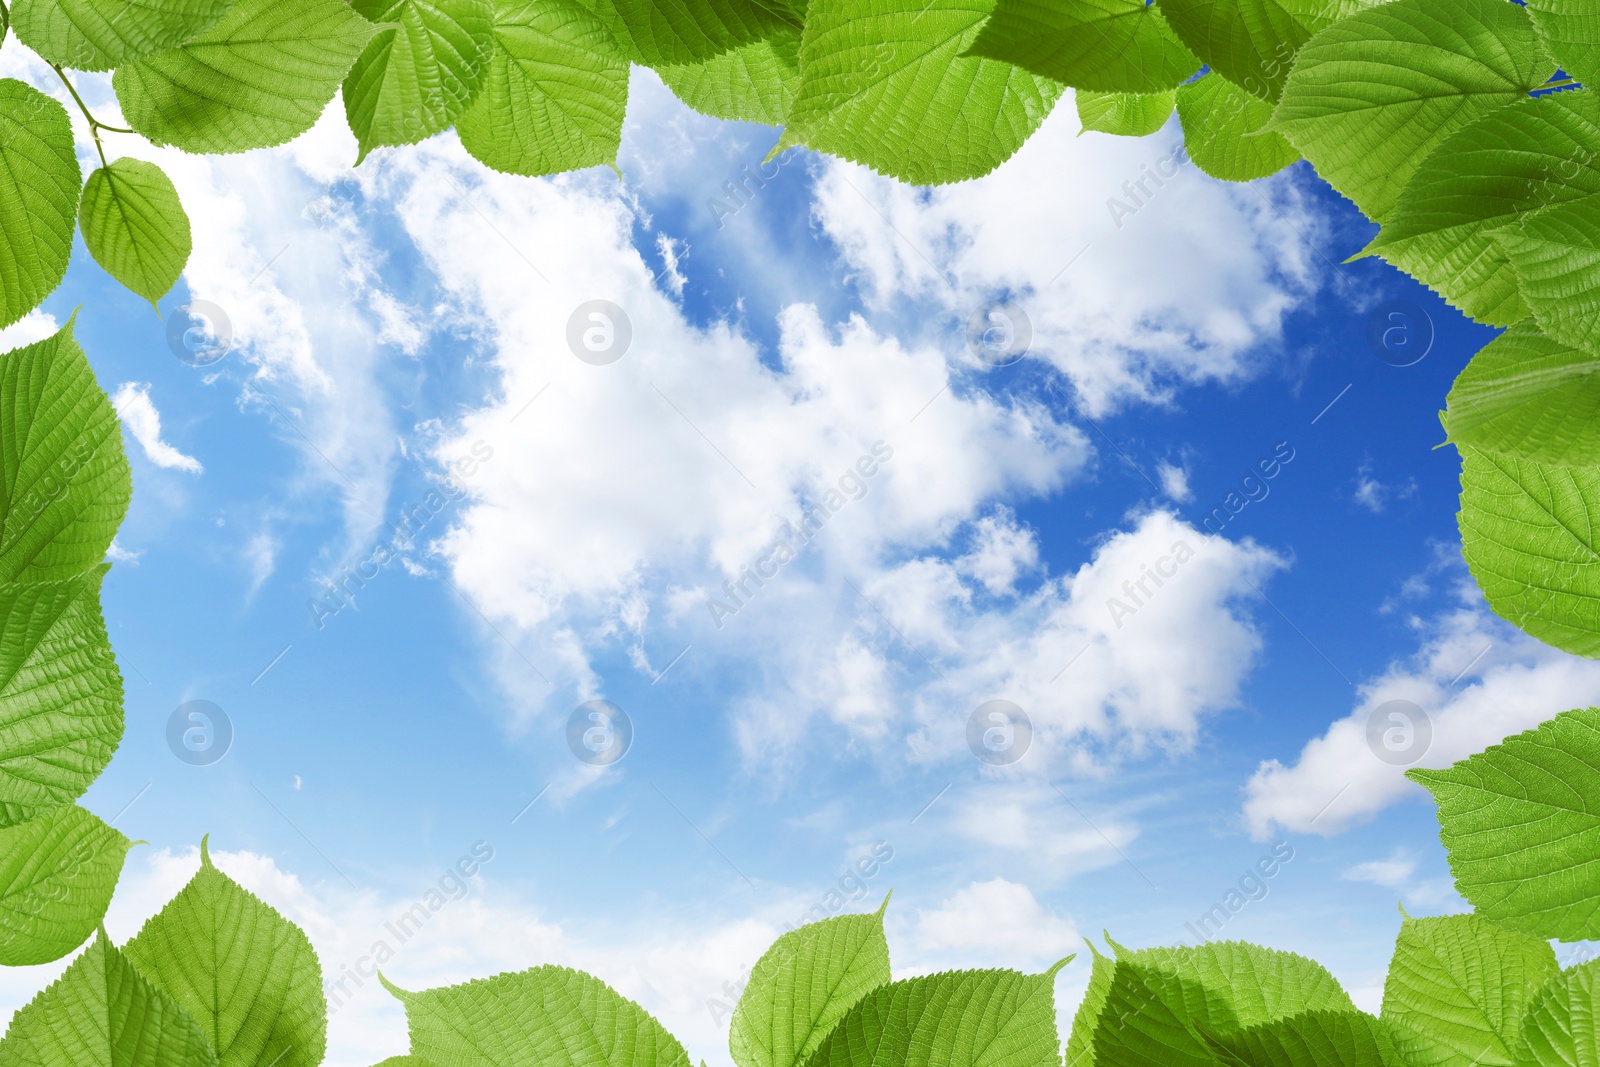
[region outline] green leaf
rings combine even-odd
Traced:
[[[1588,90],[1553,94],[1523,101],[1483,116],[1442,142],[1404,188],[1391,216],[1361,255],[1374,253],[1438,291],[1445,299],[1472,317],[1496,325],[1511,325],[1531,313],[1519,292],[1509,259],[1492,235],[1502,227],[1515,224],[1526,213],[1600,194],[1600,158],[1592,146],[1600,142],[1600,105]]]
[[[352,8],[371,22],[396,25],[375,34],[342,83],[346,117],[359,142],[358,166],[375,146],[413,144],[450,127],[469,106],[483,84],[494,49],[494,34],[498,5],[486,0],[352,0]]]
[[[1553,339],[1600,353],[1600,197],[1590,197],[1554,206],[1520,217],[1515,224],[1495,230],[1493,236],[1510,260],[1523,297],[1543,330]]]
[[[1586,0],[1528,0],[1527,7],[1542,37],[1564,70],[1588,85],[1600,81],[1600,10]]]
[[[1082,133],[1092,131],[1124,136],[1144,136],[1159,131],[1174,112],[1177,95],[1172,91],[1149,94],[1097,93],[1086,90],[1076,90],[1075,95]]]
[[[1186,46],[1215,72],[1258,98],[1276,101],[1285,84],[1297,51],[1317,32],[1352,14],[1376,5],[1381,0],[1159,0],[1164,16]]]
[[[869,992],[891,981],[888,949],[883,928],[884,908],[870,915],[842,915],[806,925],[783,935],[767,950],[755,966],[730,1022],[729,1044],[734,1061],[741,1067],[794,1067],[807,1061],[843,1016]]]
[[[558,966],[548,965],[421,992],[402,991],[384,979],[383,984],[405,1005],[412,1053],[441,1067],[690,1067],[685,1049],[650,1014],[591,975]]]
[[[699,112],[716,118],[781,126],[785,121],[800,84],[799,60],[800,32],[787,28],[766,39],[747,44],[698,63],[659,67],[657,73],[668,87],[682,102]]]
[[[18,39],[51,63],[77,70],[106,71],[131,60],[171,48],[207,30],[222,17],[230,0],[16,0],[12,12]]]
[[[1461,505],[1458,517],[1465,559],[1493,611],[1534,637],[1571,653],[1600,658],[1600,530],[1590,520],[1600,506],[1600,469],[1559,467],[1459,446],[1463,458]]]
[[[131,475],[123,452],[121,427],[108,399],[96,381],[86,357],[73,338],[71,320],[56,335],[0,355],[0,582],[67,578],[95,567],[102,561],[131,498]]]
[[[1212,72],[1177,89],[1176,107],[1184,133],[1185,148],[1190,159],[1206,174],[1224,181],[1248,181],[1276,173],[1300,159],[1299,154],[1281,134],[1263,129],[1272,115],[1272,106]]]
[[[178,282],[192,247],[189,221],[171,181],[157,165],[125,156],[92,173],[83,191],[79,218],[86,246],[97,262],[119,282],[151,302],[152,306]]]
[[[176,48],[118,68],[112,84],[129,125],[152,141],[197,153],[234,153],[288,142],[313,126],[377,28],[354,12],[346,0],[236,0],[221,21],[205,33]]]
[[[1481,918],[1538,937],[1570,941],[1600,938],[1600,708],[1569,711],[1442,770],[1411,769],[1406,775],[1429,789],[1437,804],[1442,839],[1457,888]]]
[[[1600,404],[1600,358],[1547,337],[1531,323],[1515,325],[1473,356],[1450,390],[1444,424],[1450,441],[1473,448],[1557,466],[1600,466],[1600,423],[1593,417]]]
[[[0,830],[0,966],[19,966],[46,963],[63,957],[83,943],[102,922],[131,844],[126,837],[79,806],[67,805],[49,811],[35,819]]]
[[[1560,973],[1537,995],[1522,1024],[1515,1062],[1517,1067],[1572,1067],[1600,1062],[1600,1030],[1594,1023],[1600,1015],[1600,961],[1590,961]]]
[[[1059,84],[993,60],[962,56],[978,33],[987,10],[963,0],[812,0],[801,45],[801,87],[792,107],[784,142],[834,154],[913,184],[947,183],[982,176],[1009,158],[1044,120],[1063,90]]]
[[[1548,79],[1556,67],[1538,40],[1526,11],[1504,0],[1394,0],[1324,28],[1301,48],[1274,117],[1273,128],[1286,136],[1326,180],[1372,218],[1381,221],[1392,211],[1404,185],[1445,138],[1479,117],[1517,102]]]
[[[653,68],[694,63],[770,37],[786,29],[798,29],[801,22],[786,5],[745,0],[674,0],[670,4],[653,0],[583,0],[609,30],[628,59]]]
[[[807,1063],[809,1067],[1054,1067],[1060,1062],[1053,992],[1055,976],[1070,956],[1042,974],[1031,975],[1009,970],[952,971],[898,981],[878,988],[850,1009]]]
[[[99,609],[99,589],[107,565],[63,581],[0,583],[0,824],[10,825],[31,819],[79,797],[109,763],[123,733],[122,685]]]
[[[1200,69],[1200,61],[1181,43],[1158,7],[1141,0],[999,0],[968,53],[1007,62],[1076,88],[1113,92],[1150,93],[1176,88]]]
[[[1401,1063],[1384,1022],[1360,1011],[1312,1011],[1253,1026],[1222,1037],[1202,1031],[1202,1036],[1215,1055],[1218,1067],[1390,1067]]]
[[[606,27],[587,9],[572,0],[496,0],[493,52],[485,86],[472,106],[459,120],[458,131],[464,148],[485,165],[502,172],[532,176],[613,163],[618,150],[627,97],[629,68]]]
[[[1451,916],[1405,920],[1400,931],[1384,988],[1382,1017],[1390,1026],[1390,1034],[1408,1067],[1441,1067],[1469,1062],[1489,1067],[1511,1067],[1523,1013],[1539,989],[1560,971],[1549,942],[1498,927],[1473,914]]]
[[[1095,952],[1089,988],[1074,1020],[1067,1048],[1067,1063],[1087,1067],[1139,1067],[1156,1062],[1166,1067],[1215,1067],[1215,1060],[1201,1030],[1216,1038],[1308,1011],[1355,1012],[1348,996],[1325,968],[1303,957],[1240,942],[1211,942],[1195,947],[1156,948],[1129,952],[1108,939],[1116,953],[1110,958]]]
[[[64,107],[38,90],[16,79],[0,79],[0,328],[16,322],[54,290],[64,276],[70,256],[81,175],[70,121]]]
[[[317,957],[304,933],[269,906],[217,870],[202,839],[200,871],[123,949],[140,972],[198,1021],[221,1067],[314,1067],[321,1062],[326,1044],[326,1007]]]
[[[145,980],[102,933],[66,970],[59,979],[16,1013],[0,1047],[0,1067],[216,1067],[217,1062],[198,1026],[174,1001]]]

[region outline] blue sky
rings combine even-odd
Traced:
[[[1365,741],[1372,709],[1399,698],[1423,709],[1433,737],[1419,764],[1438,766],[1600,694],[1600,670],[1522,639],[1487,613],[1460,564],[1454,522],[1457,465],[1435,417],[1455,372],[1490,335],[1375,259],[1347,263],[1371,228],[1302,165],[1248,188],[1216,184],[1185,164],[1119,220],[1108,203],[1178,147],[1177,123],[1141,142],[1078,134],[1069,99],[1016,159],[985,180],[943,190],[904,189],[851,165],[796,152],[731,215],[724,185],[759,167],[774,131],[699,118],[638,70],[619,169],[537,181],[488,175],[449,137],[374,155],[359,170],[337,106],[296,146],[215,161],[114,141],[172,173],[194,222],[195,256],[159,314],[113,284],[79,246],[63,287],[5,340],[31,341],[81,307],[76,333],[124,417],[136,491],[106,586],[106,613],[128,689],[126,739],[85,803],[146,845],[134,851],[109,922],[124,938],[188,877],[203,833],[224,867],[307,928],[333,981],[478,841],[494,856],[383,969],[409,988],[556,961],[596,972],[644,1003],[709,1064],[728,1063],[721,1000],[778,932],[819,903],[865,855],[881,861],[844,907],[871,909],[892,886],[889,931],[898,974],[954,966],[1041,968],[1104,931],[1129,946],[1176,943],[1266,855],[1292,852],[1222,933],[1316,956],[1373,1009],[1399,915],[1458,910],[1429,806]],[[880,441],[893,452],[797,558],[718,627],[706,603]],[[330,1063],[365,1064],[405,1048],[400,1009],[369,980],[333,1018]],[[360,563],[476,444],[478,459],[404,551],[331,615],[323,582]],[[613,701],[632,719],[633,748],[611,767],[581,764],[565,742],[569,713],[592,698]],[[994,698],[1024,707],[1035,739],[1018,764],[992,768],[967,750],[968,714]],[[167,720],[190,699],[218,704],[235,732],[226,757],[195,767],[168,749]],[[613,301],[632,324],[628,351],[605,367],[580,360],[565,342],[571,314],[590,300]],[[168,347],[167,319],[192,300],[222,308],[234,343],[215,365],[192,367]],[[989,367],[967,345],[966,322],[993,301],[1024,310],[1034,341],[1019,363]],[[1182,542],[1194,555],[1120,620],[1107,602]],[[1397,308],[1432,345],[1410,366],[1369,341]],[[0,1008],[15,1008],[51,976],[42,967],[5,975]],[[1059,979],[1063,1013],[1082,995],[1086,956]],[[85,79],[89,101],[114,122],[108,83]],[[11,52],[7,74],[51,84]]]

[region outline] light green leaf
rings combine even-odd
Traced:
[[[786,4],[753,0],[674,0],[670,4],[653,0],[583,0],[611,32],[627,59],[653,68],[694,63],[770,37],[786,29],[798,29],[802,22]]]
[[[781,126],[785,121],[800,84],[799,62],[800,32],[787,28],[765,39],[745,45],[699,63],[661,67],[656,71],[671,91],[689,107],[716,118]]]
[[[1589,85],[1600,82],[1600,9],[1588,0],[1528,0],[1527,6],[1542,37],[1561,66],[1567,73]]]
[[[1600,961],[1590,961],[1560,973],[1537,996],[1522,1023],[1515,1061],[1516,1067],[1572,1067],[1600,1062],[1600,1029],[1594,1022],[1600,1015]]]
[[[951,971],[898,981],[878,988],[850,1009],[808,1062],[808,1067],[1055,1067],[1060,1061],[1053,992],[1055,976],[1070,956],[1042,974],[1030,975],[1008,970]]]
[[[1202,1036],[1215,1055],[1218,1067],[1393,1067],[1401,1063],[1384,1022],[1360,1011],[1310,1011],[1254,1026],[1221,1037],[1202,1031]]]
[[[795,1067],[809,1059],[838,1021],[867,994],[891,980],[888,949],[883,930],[884,907],[869,915],[842,915],[806,925],[783,935],[767,950],[755,966],[730,1022],[729,1046],[738,1067]]]
[[[1138,0],[998,0],[994,11],[969,49],[969,54],[1007,62],[1076,88],[1113,92],[1150,93],[1176,88],[1200,69],[1201,63],[1179,40],[1157,6]]]
[[[866,165],[881,173],[917,184],[947,183],[982,176],[1009,158],[1042,123],[1062,91],[1062,86],[1002,62],[962,56],[978,33],[987,10],[963,0],[812,0],[801,47],[801,82],[781,147],[796,143]]]
[[[1483,919],[1538,937],[1570,941],[1600,938],[1600,708],[1569,711],[1442,770],[1411,769],[1406,775],[1429,789],[1437,803],[1441,834],[1457,888]]]
[[[224,18],[207,32],[178,47],[118,68],[112,82],[128,124],[154,142],[198,153],[231,153],[286,143],[312,127],[377,29],[342,0],[235,0]]]
[[[1097,93],[1086,90],[1076,90],[1075,95],[1082,133],[1092,131],[1124,136],[1144,136],[1160,130],[1173,113],[1177,95],[1172,91],[1149,94]]]
[[[68,578],[100,564],[129,504],[132,478],[123,452],[121,426],[74,336],[70,320],[56,335],[0,355],[0,582]]]
[[[628,91],[628,66],[607,29],[590,11],[572,0],[496,0],[493,51],[485,85],[474,104],[459,120],[458,131],[464,148],[483,164],[502,172],[533,176],[613,163],[618,150]]]
[[[403,1055],[386,1058],[374,1067],[435,1067],[431,1062],[421,1057],[408,1055]]]
[[[1323,29],[1301,48],[1271,125],[1309,159],[1321,176],[1375,220],[1382,221],[1392,210],[1404,185],[1445,138],[1481,116],[1517,102],[1548,79],[1555,69],[1523,9],[1504,0],[1394,0]]]
[[[1186,46],[1215,72],[1258,98],[1276,101],[1283,88],[1298,49],[1317,32],[1352,14],[1376,5],[1381,0],[1159,0],[1166,19]]]
[[[1522,295],[1544,332],[1558,341],[1600,353],[1600,197],[1591,196],[1520,216],[1514,224],[1495,230],[1493,236],[1510,259]]]
[[[1300,956],[1240,942],[1211,942],[1195,947],[1158,948],[1130,951],[1111,942],[1116,954],[1110,958],[1095,952],[1089,990],[1075,1017],[1067,1048],[1067,1062],[1082,1067],[1139,1067],[1156,1062],[1166,1067],[1216,1067],[1202,1030],[1216,1038],[1308,1011],[1350,1012],[1357,1009],[1335,979],[1322,966]]]
[[[123,949],[141,973],[198,1021],[221,1067],[316,1067],[322,1060],[326,1042],[326,1007],[317,957],[304,933],[269,906],[215,868],[203,838],[200,871]]]
[[[1531,313],[1518,290],[1508,257],[1492,236],[1496,229],[1517,223],[1524,213],[1600,194],[1600,158],[1593,146],[1600,143],[1600,105],[1587,89],[1532,98],[1483,116],[1442,142],[1404,188],[1394,210],[1362,255],[1374,253],[1435,289],[1450,303],[1478,320],[1496,325],[1512,325]]]
[[[50,62],[76,70],[107,71],[121,64],[175,46],[207,30],[222,17],[230,0],[15,0],[12,12],[18,39]]]
[[[1523,1013],[1539,989],[1560,971],[1549,942],[1505,929],[1470,914],[1405,920],[1400,931],[1384,988],[1382,1017],[1390,1026],[1390,1035],[1408,1067],[1451,1067],[1474,1062],[1484,1067],[1511,1067]]]
[[[103,931],[57,980],[16,1013],[0,1047],[0,1067],[216,1067],[217,1062],[198,1026],[172,999],[148,983],[109,941]]]
[[[122,685],[99,609],[99,589],[106,565],[88,573],[60,581],[0,583],[0,824],[15,825],[79,797],[107,765],[123,734]]]
[[[102,922],[131,842],[91,813],[73,804],[52,809],[35,819],[0,830],[0,966],[19,966],[46,963],[63,957],[82,944]]]
[[[442,1067],[690,1067],[683,1046],[646,1011],[590,975],[559,966],[547,965],[421,992],[406,992],[384,980],[384,984],[405,1006],[413,1054]]]
[[[1600,529],[1590,519],[1600,507],[1600,469],[1559,467],[1459,446],[1463,458],[1461,506],[1457,521],[1463,537],[1463,556],[1493,611],[1536,638],[1578,655],[1600,658]]]
[[[192,249],[190,223],[171,181],[157,165],[125,156],[93,172],[84,188],[80,209],[80,222],[86,246],[97,262],[118,281],[156,305],[178,280]]]
[[[1547,337],[1531,323],[1515,325],[1472,357],[1450,391],[1444,422],[1450,441],[1477,449],[1558,466],[1600,466],[1600,422],[1593,417],[1600,408],[1600,358]]]
[[[1176,108],[1182,125],[1187,156],[1206,174],[1226,181],[1248,181],[1276,173],[1300,159],[1299,154],[1283,136],[1264,128],[1272,114],[1272,106],[1212,72],[1177,89]]]
[[[343,82],[343,97],[348,123],[358,139],[360,164],[375,146],[413,144],[450,127],[469,106],[483,84],[493,52],[497,5],[487,0],[352,0],[353,9],[373,23],[396,25],[375,34]]]
[[[63,279],[69,260],[81,177],[70,120],[63,106],[22,81],[0,78],[0,328],[12,324],[43,301]]]

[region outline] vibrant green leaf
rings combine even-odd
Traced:
[[[1557,205],[1522,216],[1513,224],[1494,231],[1494,238],[1510,259],[1523,297],[1543,330],[1553,339],[1600,354],[1600,197],[1590,197]]]
[[[799,61],[800,33],[787,28],[766,39],[745,45],[699,63],[659,67],[657,73],[672,92],[692,109],[716,118],[782,126],[800,85]]]
[[[780,148],[796,143],[866,165],[886,175],[917,184],[954,182],[984,175],[1009,158],[1047,117],[1063,87],[1005,63],[962,55],[978,33],[987,10],[963,0],[812,0],[801,45],[801,83]]]
[[[62,280],[69,262],[81,175],[70,121],[63,106],[25,83],[10,78],[0,80],[0,328],[11,324],[38,305]]]
[[[1502,928],[1471,914],[1419,919],[1407,918],[1401,927],[1385,984],[1382,1017],[1390,1026],[1390,1034],[1408,1067],[1451,1067],[1475,1062],[1483,1067],[1511,1067],[1523,1013],[1539,989],[1560,971],[1549,942]]]
[[[0,355],[0,582],[68,578],[101,563],[127,508],[131,492],[131,477],[122,446],[121,425],[72,334],[71,320],[57,335]]]
[[[1429,789],[1437,804],[1442,839],[1457,887],[1481,918],[1538,937],[1572,941],[1600,938],[1600,708],[1569,711],[1442,770],[1412,769],[1406,775]]]
[[[1372,218],[1381,221],[1391,212],[1404,185],[1445,138],[1479,117],[1522,100],[1530,90],[1544,83],[1554,70],[1524,9],[1503,0],[1394,0],[1324,28],[1300,50],[1272,123],[1315,166],[1318,173]]]
[[[125,157],[93,172],[84,188],[80,209],[80,222],[86,246],[97,262],[118,281],[154,304],[178,281],[192,248],[189,219],[168,176],[154,164]]]
[[[191,881],[123,949],[137,969],[199,1023],[221,1067],[314,1067],[322,1061],[326,1042],[326,1006],[317,956],[305,934],[262,901],[220,872],[211,862],[206,841],[201,842],[201,867]]]
[[[1580,1067],[1600,1062],[1600,1028],[1595,1025],[1600,1015],[1600,961],[1592,960],[1560,973],[1537,996],[1522,1023],[1515,1061],[1516,1067]]]
[[[1573,468],[1548,465],[1460,446],[1463,458],[1461,506],[1458,518],[1465,559],[1493,611],[1534,637],[1579,656],[1600,657],[1600,527],[1593,521],[1600,510],[1600,468]]]
[[[472,107],[460,118],[457,131],[466,150],[485,165],[502,172],[533,176],[615,162],[627,99],[629,66],[606,29],[590,11],[573,0],[496,0],[494,30],[495,46],[485,85]]]
[[[1527,8],[1547,45],[1566,72],[1587,84],[1600,83],[1600,9],[1588,0],[1527,0]]]
[[[1600,407],[1600,357],[1550,339],[1531,323],[1515,325],[1472,357],[1450,391],[1444,422],[1450,440],[1474,448],[1557,466],[1600,466],[1600,422],[1593,416]]]
[[[588,974],[551,964],[421,992],[404,992],[385,980],[384,984],[405,1006],[411,1042],[411,1053],[441,1067],[690,1067],[685,1049],[649,1013]]]
[[[1163,127],[1174,111],[1177,95],[1172,91],[1149,94],[1097,93],[1086,90],[1076,90],[1075,95],[1082,133],[1092,131],[1124,136],[1143,136],[1154,133]]]
[[[48,61],[71,69],[105,71],[127,62],[175,46],[206,31],[222,17],[230,0],[15,0],[12,13],[18,38]]]
[[[1159,0],[1166,19],[1186,46],[1214,71],[1252,95],[1275,102],[1281,92],[1298,49],[1316,33],[1343,18],[1370,7],[1381,0]]]
[[[123,731],[122,685],[99,608],[99,589],[106,565],[63,581],[0,583],[0,824],[13,824],[31,819],[80,796],[108,764]]]
[[[484,82],[493,50],[498,7],[528,8],[529,4],[509,5],[503,0],[352,0],[353,9],[373,23],[396,25],[376,33],[343,82],[343,97],[348,122],[359,143],[358,165],[375,146],[413,144],[450,127],[469,106]]]
[[[951,971],[898,981],[876,989],[850,1009],[808,1062],[809,1067],[1056,1067],[1060,1061],[1053,991],[1055,976],[1070,956],[1041,974],[1031,975],[1008,970]]]
[[[199,153],[231,153],[286,143],[312,127],[377,29],[342,0],[235,0],[224,18],[210,30],[178,47],[117,68],[113,83],[121,108],[130,125],[153,142]]]
[[[800,22],[785,5],[749,0],[674,0],[670,4],[653,0],[584,0],[610,31],[627,59],[653,68],[694,63],[773,36],[785,29],[798,29]]]
[[[0,1047],[0,1067],[217,1067],[217,1061],[197,1023],[170,998],[145,980],[102,933],[66,970],[59,979],[16,1013]]]
[[[1076,88],[1112,92],[1149,93],[1176,88],[1200,69],[1201,63],[1178,39],[1158,7],[1141,0],[999,0],[968,53],[1007,62]]]
[[[1378,1019],[1358,1011],[1311,1011],[1252,1026],[1220,1037],[1203,1031],[1202,1036],[1215,1055],[1218,1067],[1397,1067],[1401,1062],[1392,1043],[1387,1026]]]
[[[883,907],[877,913],[842,915],[802,926],[781,936],[757,962],[732,1017],[729,1036],[730,1051],[738,1067],[795,1067],[806,1062],[841,1018],[869,992],[891,981],[889,954],[883,928]]]
[[[1272,105],[1248,94],[1243,89],[1211,72],[1198,80],[1180,87],[1176,93],[1176,107],[1184,133],[1185,146],[1189,159],[1211,177],[1231,181],[1248,181],[1276,173],[1300,159],[1299,154],[1281,134],[1263,129],[1272,115]]]
[[[102,922],[131,843],[127,838],[81,807],[67,804],[21,824],[0,829],[0,966],[19,966],[45,963],[61,958],[80,946]]]

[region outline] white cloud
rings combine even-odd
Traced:
[[[1194,495],[1188,483],[1188,472],[1186,468],[1163,461],[1157,464],[1157,472],[1163,495],[1177,503],[1184,503],[1193,499]]]
[[[1402,846],[1396,848],[1386,859],[1363,862],[1343,871],[1340,877],[1346,880],[1366,882],[1388,888],[1398,888],[1408,883],[1416,872],[1417,860],[1407,849]]]
[[[1358,470],[1351,497],[1354,502],[1376,514],[1381,514],[1391,501],[1408,499],[1414,496],[1419,489],[1414,479],[1409,479],[1402,485],[1385,484],[1374,476],[1372,465],[1366,462]]]
[[[43,340],[59,331],[60,326],[53,315],[36,309],[29,312],[16,322],[0,330],[0,353]]]
[[[993,966],[996,959],[1005,959],[1008,966],[1016,969],[1043,968],[1082,947],[1075,923],[1042,906],[1028,887],[997,876],[987,881],[970,883],[932,909],[918,910],[913,923],[913,940],[920,951],[931,958],[950,960],[949,966]]]
[[[160,415],[149,395],[150,383],[125,382],[118,387],[111,398],[116,412],[151,462],[163,468],[176,469],[198,474],[204,472],[200,462],[161,439]]]

